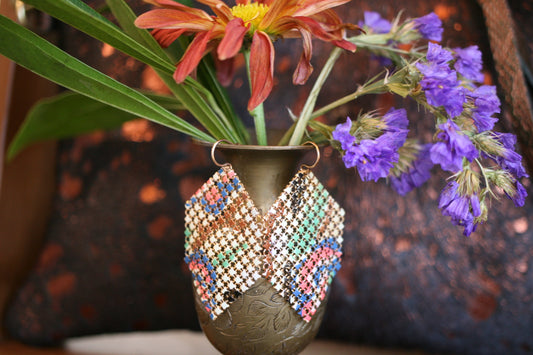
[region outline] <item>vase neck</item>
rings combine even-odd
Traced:
[[[270,208],[290,181],[299,168],[298,163],[309,149],[306,147],[302,149],[270,150],[260,147],[256,150],[252,149],[234,149],[225,147],[221,147],[220,151],[236,172],[250,197],[262,215],[266,214]]]

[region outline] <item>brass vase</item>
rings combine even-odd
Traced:
[[[236,297],[227,309],[214,320],[206,310],[198,293],[194,292],[195,305],[201,328],[211,343],[223,354],[298,354],[313,340],[318,331],[326,308],[327,296],[320,305],[313,317],[309,322],[302,319],[266,278],[261,277],[246,291]],[[299,168],[299,163],[307,152],[313,151],[313,147],[308,145],[291,147],[227,145],[221,144],[217,149],[225,159],[218,159],[230,163],[259,211],[264,216]],[[309,160],[313,159],[309,152]]]

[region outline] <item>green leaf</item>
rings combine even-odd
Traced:
[[[162,57],[153,53],[135,40],[126,34],[119,28],[86,4],[79,0],[24,0],[24,2],[72,26],[101,41],[106,43],[123,52],[139,60],[144,63],[164,71],[172,73],[174,70],[174,66],[166,56]]]
[[[23,124],[10,144],[8,151],[8,158],[10,159],[27,146],[38,141],[66,138],[98,130],[106,130],[115,128],[127,121],[138,118],[137,116],[76,93],[69,92],[42,100],[32,107]],[[149,94],[146,95],[167,109],[178,110],[184,108],[175,98]]]
[[[240,139],[240,144],[247,144],[249,140],[249,135],[243,122],[236,112],[230,100],[226,90],[217,79],[212,59],[207,56],[205,56],[200,63],[197,71],[198,79],[212,94],[214,98],[221,108],[225,116],[229,118],[232,129],[236,132]]]
[[[33,72],[69,89],[119,109],[169,127],[192,136],[198,139],[213,142],[213,138],[167,110],[137,91],[126,86],[79,61],[25,28],[15,23],[4,16],[0,16],[0,53]]]

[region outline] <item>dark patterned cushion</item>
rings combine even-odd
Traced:
[[[146,126],[144,132],[136,132],[154,141],[133,142],[118,136],[97,134],[77,139],[61,146],[58,174],[59,186],[48,231],[48,240],[34,269],[8,313],[7,324],[10,331],[16,338],[35,343],[48,343],[74,335],[135,330],[177,328],[197,328],[193,304],[190,276],[183,262],[183,200],[199,187],[211,171],[204,169],[208,159],[203,149],[192,145],[172,132],[139,122]]]

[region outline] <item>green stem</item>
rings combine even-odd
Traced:
[[[318,77],[310,93],[299,117],[296,123],[296,126],[293,134],[289,142],[289,145],[299,145],[304,135],[305,130],[312,115],[313,110],[315,106],[318,95],[324,83],[329,75],[341,53],[342,49],[335,47],[332,51],[328,59]]]
[[[265,121],[263,104],[261,103],[255,108],[250,112],[254,120],[254,124],[256,133],[257,143],[258,145],[267,146],[267,135]],[[250,90],[252,90],[251,78],[250,67],[250,51],[245,49],[244,54],[250,87]]]
[[[294,131],[295,127],[295,123],[291,125],[291,126],[285,133],[282,138],[278,143],[278,146],[281,146],[288,145],[290,139]]]
[[[382,80],[378,82],[367,86],[363,86],[359,87],[356,91],[337,100],[313,112],[310,118],[314,119],[340,106],[367,94],[378,93],[386,90],[386,86]]]

